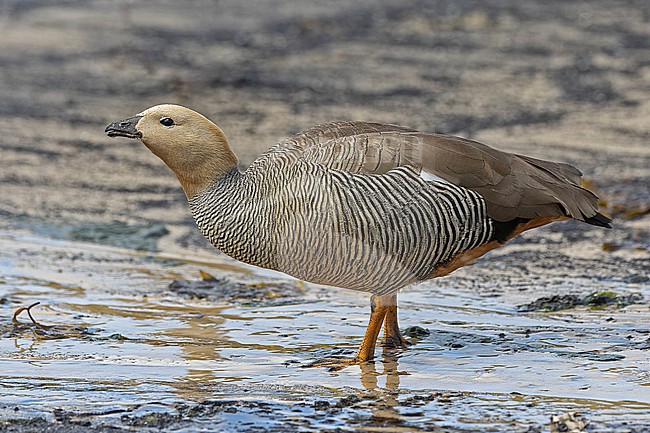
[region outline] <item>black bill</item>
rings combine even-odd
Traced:
[[[110,137],[114,137],[119,136],[130,138],[141,138],[142,136],[141,132],[136,129],[136,125],[143,116],[134,116],[129,118],[109,124],[105,129],[105,133]]]

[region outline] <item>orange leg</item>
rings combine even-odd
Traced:
[[[390,304],[390,299],[391,295],[385,295],[381,296],[377,295],[371,295],[371,313],[368,325],[362,342],[357,352],[356,359],[357,362],[366,362],[373,358],[377,340],[379,334]]]
[[[351,364],[361,364],[373,359],[378,337],[383,324],[384,326],[384,340],[381,344],[385,347],[403,347],[409,344],[400,333],[397,318],[397,293],[385,295],[371,295],[371,312],[369,322],[364,337],[360,346],[354,359],[329,358],[317,361],[306,366],[306,367],[327,366],[332,370],[337,370]]]
[[[384,339],[382,343],[383,347],[404,347],[410,345],[410,344],[401,334],[398,323],[397,308],[397,293],[390,295],[386,295],[391,297],[389,300],[390,303],[387,309],[384,321]]]
[[[382,343],[383,347],[404,347],[410,344],[402,335],[399,329],[397,313],[397,293],[385,295],[372,295],[371,300],[371,313],[368,326],[362,342],[356,357],[357,362],[364,362],[373,358],[377,340],[382,324],[384,325],[384,339]]]

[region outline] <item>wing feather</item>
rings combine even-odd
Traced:
[[[508,221],[518,218],[532,219],[538,217],[568,216],[583,221],[598,216],[597,197],[589,191],[580,187],[581,172],[571,165],[547,161],[498,150],[476,141],[453,136],[422,132],[394,125],[364,122],[335,122],[305,130],[277,144],[269,152],[291,153],[292,157],[323,165],[330,169],[363,174],[383,174],[397,167],[408,166],[419,173],[423,171],[457,185],[478,192],[487,203],[488,215],[498,221]]]

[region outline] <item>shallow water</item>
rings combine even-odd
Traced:
[[[25,234],[0,232],[0,381],[0,419],[44,418],[46,422],[88,423],[95,428],[124,425],[192,431],[244,430],[253,427],[266,430],[304,431],[357,428],[369,431],[378,428],[425,430],[435,426],[471,431],[524,431],[528,428],[547,428],[550,415],[576,410],[586,415],[596,430],[620,429],[624,425],[650,425],[649,309],[647,303],[597,310],[584,307],[550,313],[523,313],[500,297],[488,297],[426,283],[400,294],[401,327],[416,325],[431,331],[406,350],[385,350],[375,363],[332,371],[322,368],[302,368],[312,360],[333,355],[353,355],[364,331],[368,315],[368,298],[364,294],[306,285],[276,274],[241,265],[216,255],[209,262],[69,241],[56,241]],[[263,296],[245,298],[225,290],[206,299],[191,299],[168,288],[173,279],[200,280],[200,270],[252,287],[279,287]],[[600,281],[597,289],[650,296],[647,285]],[[34,326],[25,312],[17,316],[20,326],[11,323],[14,310],[41,301],[30,312],[43,327]]]

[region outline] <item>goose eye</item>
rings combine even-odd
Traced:
[[[174,120],[168,117],[164,117],[160,119],[160,122],[163,126],[170,127],[174,125]]]

